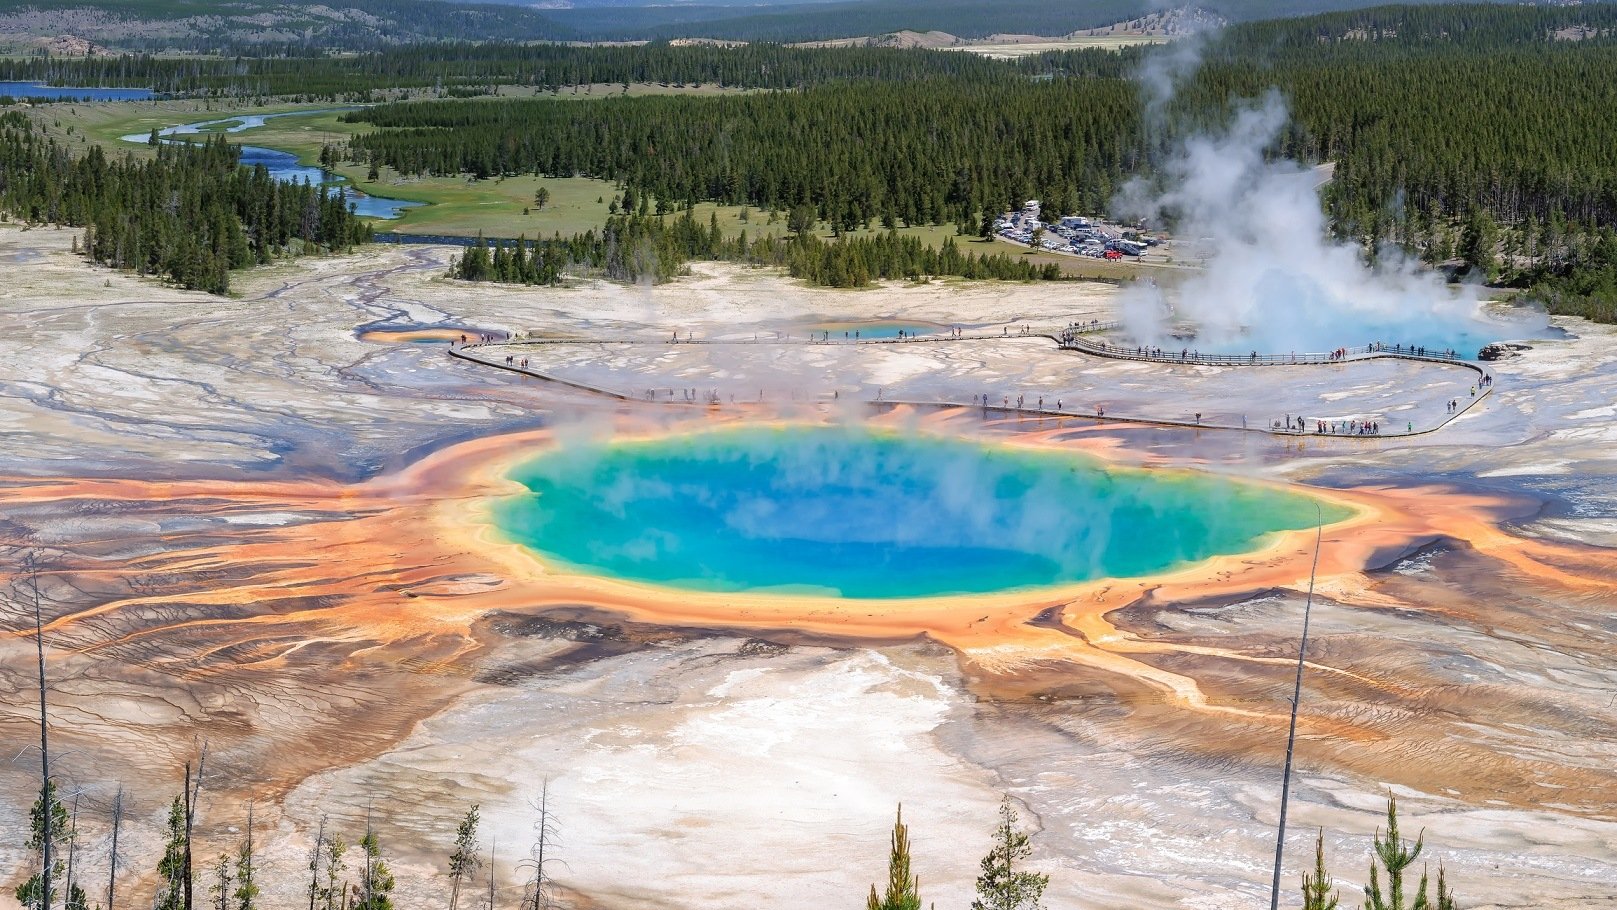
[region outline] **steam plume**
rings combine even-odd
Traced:
[[[1123,215],[1174,224],[1181,255],[1203,260],[1203,268],[1182,281],[1172,311],[1156,283],[1144,282],[1126,292],[1122,301],[1125,325],[1137,343],[1181,347],[1170,338],[1170,313],[1195,325],[1199,350],[1238,353],[1322,352],[1376,342],[1455,350],[1463,356],[1473,356],[1480,344],[1533,334],[1544,325],[1503,324],[1485,316],[1476,286],[1454,287],[1395,250],[1385,252],[1375,266],[1364,264],[1357,244],[1332,239],[1317,191],[1325,172],[1265,154],[1287,123],[1288,110],[1276,91],[1237,111],[1224,131],[1187,138],[1163,169],[1161,189],[1138,179],[1125,186],[1114,206]],[[1143,73],[1148,117],[1163,109],[1167,89],[1187,70],[1183,53]]]

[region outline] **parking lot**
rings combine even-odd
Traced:
[[[1047,222],[1039,200],[1028,200],[1021,210],[1002,213],[993,224],[994,234],[1004,240],[1047,252],[1116,261],[1129,260],[1169,263],[1174,262],[1174,250],[1171,240],[1128,226],[1082,216],[1050,214]]]

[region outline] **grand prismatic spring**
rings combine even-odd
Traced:
[[[1244,908],[1265,897],[1302,608],[1322,524],[1285,875],[1294,881],[1318,829],[1350,884],[1393,791],[1406,823],[1486,907],[1600,907],[1617,875],[1617,691],[1611,409],[1617,370],[1611,329],[1567,319],[1515,359],[1479,366],[1388,356],[1262,367],[1136,362],[1058,346],[1062,327],[1117,320],[1119,291],[1107,285],[916,284],[852,293],[812,290],[769,273],[709,264],[656,289],[587,282],[549,290],[473,287],[441,278],[453,248],[392,248],[246,272],[235,298],[211,298],[81,266],[63,232],[2,228],[0,257],[30,264],[0,294],[16,321],[5,337],[0,536],[10,551],[40,554],[59,742],[88,794],[102,781],[124,781],[133,812],[128,850],[149,856],[179,772],[205,737],[210,771],[198,838],[218,846],[241,832],[248,799],[265,842],[266,900],[295,906],[320,818],[352,830],[372,809],[396,876],[424,900],[444,900],[445,825],[479,802],[488,839],[507,846],[531,837],[533,791],[544,779],[565,822],[565,890],[583,907],[739,908],[853,903],[884,868],[893,805],[902,800],[928,901],[966,906],[996,803],[1009,791],[1037,827],[1035,865],[1051,874],[1050,907]],[[32,640],[6,636],[0,661],[30,668]],[[28,793],[27,768],[1,765],[6,793]],[[873,336],[808,343],[807,325]],[[500,882],[520,881],[516,848],[495,863]],[[16,829],[29,806],[0,804],[0,827]],[[6,736],[30,729],[12,697]],[[1316,430],[1375,422],[1381,435]]]
[[[696,590],[804,592],[854,598],[915,597],[992,592],[1154,574],[1205,558],[1253,549],[1268,532],[1309,527],[1321,518],[1332,523],[1351,514],[1333,503],[1317,510],[1306,496],[1181,472],[1112,469],[1092,457],[1015,450],[954,440],[834,428],[764,428],[705,433],[637,443],[566,448],[524,464],[513,477],[531,491],[496,508],[497,522],[514,539],[571,568]]]

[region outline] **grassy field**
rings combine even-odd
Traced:
[[[462,177],[443,178],[403,176],[383,167],[376,182],[368,182],[366,167],[344,164],[333,168],[363,191],[375,196],[425,203],[422,207],[406,210],[401,218],[377,223],[377,230],[407,233],[502,237],[566,235],[603,226],[609,214],[609,203],[621,190],[609,181],[587,178],[545,178],[523,175],[477,181]],[[242,141],[293,152],[307,163],[316,163],[322,144],[344,141],[349,135],[371,129],[367,124],[342,123],[338,112],[279,118],[241,135]],[[703,223],[716,216],[722,230],[732,237],[745,230],[750,237],[778,236],[786,232],[784,212],[771,222],[769,212],[749,207],[697,204],[693,215]],[[937,246],[956,232],[953,226],[923,226],[900,230]],[[550,199],[543,210],[533,210],[534,195],[541,186],[549,190]]]
[[[603,226],[609,214],[609,203],[620,190],[612,182],[588,178],[544,178],[528,175],[483,180],[403,176],[383,167],[376,182],[370,182],[365,166],[341,164],[332,169],[369,195],[424,204],[404,211],[402,218],[375,222],[377,231],[451,236],[530,237],[564,236]],[[123,142],[121,137],[200,120],[227,120],[241,115],[306,111],[310,113],[273,119],[267,125],[232,136],[235,140],[295,153],[304,164],[317,164],[322,146],[343,143],[351,135],[373,129],[367,124],[344,123],[330,105],[288,105],[250,107],[211,101],[161,101],[82,104],[42,105],[32,109],[35,120],[54,138],[80,148],[98,142],[114,153],[151,154],[146,143]],[[1174,270],[1043,253],[1031,254],[1016,245],[957,236],[954,225],[901,227],[899,234],[915,236],[934,248],[953,236],[966,252],[1024,255],[1039,262],[1055,262],[1070,276],[1123,281],[1139,274]],[[772,219],[769,212],[757,208],[706,203],[695,206],[695,217],[704,223],[714,216],[726,235],[779,236],[787,232],[784,211]],[[556,98],[584,100],[623,94],[621,85],[563,90]],[[656,94],[727,91],[712,85],[695,89],[635,84],[629,94]],[[549,203],[541,210],[533,209],[534,194],[541,186],[550,191]],[[831,232],[822,227],[817,233],[829,239]]]
[[[147,154],[145,144],[121,142],[123,135],[147,134],[153,129],[206,120],[218,120],[249,113],[258,114],[327,107],[316,105],[245,106],[216,101],[176,100],[172,101],[80,103],[39,105],[25,108],[36,123],[53,138],[71,145],[83,145],[93,142],[103,144],[109,152],[133,151]]]
[[[1114,50],[1134,45],[1165,43],[1171,39],[1164,36],[1150,35],[1124,35],[1073,36],[1064,38],[1023,42],[987,42],[944,47],[940,49],[963,51],[995,59],[1013,59],[1053,51],[1078,50],[1096,48]]]

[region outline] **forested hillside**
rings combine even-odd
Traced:
[[[747,41],[793,42],[875,35],[908,29],[920,31],[936,30],[968,38],[1000,33],[1063,35],[1081,29],[1098,27],[1143,15],[1157,7],[1145,0],[1089,0],[1053,3],[1046,0],[906,0],[852,0],[848,2],[806,3],[757,8],[648,5],[634,8],[578,8],[554,11],[551,16],[586,40],[699,37]]]
[[[1309,161],[1337,161],[1332,207],[1343,226],[1382,240],[1427,235],[1431,220],[1465,216],[1478,206],[1498,219],[1608,223],[1617,218],[1617,143],[1610,142],[1603,113],[1617,108],[1617,43],[1611,38],[1515,43],[1524,15],[1491,9],[1475,33],[1452,27],[1466,12],[1455,10],[1446,38],[1275,43],[1273,27],[1232,31],[1176,97],[1166,117],[1170,126],[1149,147],[1140,128],[1138,91],[1113,53],[1053,54],[1022,66],[1069,74],[1049,81],[1007,77],[1012,67],[970,65],[932,79],[819,85],[797,92],[747,96],[620,99],[579,106],[531,100],[390,104],[349,115],[388,129],[361,136],[352,145],[361,158],[409,173],[493,175],[523,173],[605,176],[674,202],[713,200],[775,208],[812,203],[825,219],[849,226],[878,219],[974,223],[986,205],[997,210],[1020,198],[1036,197],[1081,210],[1103,209],[1119,181],[1146,166],[1184,134],[1223,120],[1231,105],[1279,87],[1296,120],[1276,152]],[[920,60],[959,55],[851,50],[847,60]],[[1569,10],[1534,15],[1534,34],[1571,20]],[[1365,21],[1342,19],[1333,28],[1365,28]],[[1273,49],[1261,58],[1247,47],[1260,41]]]
[[[449,0],[334,0],[322,4],[308,0],[30,0],[0,10],[0,36],[73,34],[122,51],[185,51],[215,55],[364,51],[408,41],[461,40],[553,40],[632,41],[687,38],[711,38],[755,42],[796,42],[878,35],[902,30],[941,31],[966,38],[1013,33],[1057,36],[1134,19],[1165,7],[1154,0],[841,0],[776,4],[712,3],[554,4],[537,4],[524,0],[453,2]],[[1193,5],[1233,21],[1300,15],[1373,5],[1376,0],[1204,0]]]
[[[428,94],[480,94],[499,84],[558,90],[569,85],[660,82],[777,90],[745,95],[626,98],[559,104],[541,98],[389,104],[351,115],[381,128],[355,138],[346,151],[356,161],[404,174],[585,176],[610,179],[669,212],[703,200],[783,210],[806,206],[834,228],[954,223],[975,234],[986,217],[1024,198],[1039,198],[1062,210],[1103,211],[1123,180],[1152,170],[1185,137],[1225,121],[1233,107],[1278,90],[1293,121],[1272,152],[1337,167],[1326,197],[1337,230],[1373,250],[1392,241],[1435,263],[1459,259],[1506,281],[1538,284],[1568,308],[1581,304],[1593,315],[1611,316],[1610,293],[1574,294],[1559,282],[1604,273],[1602,231],[1617,221],[1617,148],[1606,125],[1617,106],[1617,5],[1529,7],[1473,4],[1387,7],[1233,26],[1202,44],[1200,62],[1148,130],[1138,74],[1175,48],[1069,51],[998,62],[955,52],[861,48],[794,48],[777,45],[601,47],[504,44],[417,45],[339,57],[24,59],[0,62],[0,78],[43,78],[78,84],[147,85],[180,92],[366,99],[377,89],[413,88]]]
[[[0,59],[0,80],[38,80],[71,85],[139,86],[170,93],[343,99],[367,95],[376,90],[404,88],[486,89],[500,84],[552,89],[584,84],[641,83],[711,84],[745,88],[790,88],[841,80],[905,81],[935,75],[1015,78],[1019,69],[974,55],[877,48],[796,48],[777,45],[752,45],[730,48],[712,45],[576,46],[555,44],[451,43],[415,45],[345,57],[304,57],[184,58],[141,55],[71,59],[39,57]]]
[[[708,200],[783,209],[806,204],[836,227],[954,222],[969,229],[1022,198],[1041,198],[1059,210],[1104,211],[1121,181],[1151,168],[1184,137],[1225,120],[1233,107],[1278,89],[1294,117],[1273,153],[1338,165],[1326,198],[1337,229],[1373,250],[1386,241],[1401,244],[1434,263],[1460,258],[1490,275],[1521,283],[1553,282],[1596,263],[1603,230],[1617,222],[1617,149],[1607,124],[1617,105],[1617,6],[1510,8],[1477,5],[1439,8],[1397,7],[1232,28],[1215,40],[1151,130],[1141,124],[1142,99],[1132,74],[1162,50],[1066,52],[911,81],[819,84],[797,91],[744,96],[619,99],[580,105],[531,100],[386,105],[350,115],[384,128],[352,140],[354,157],[408,174],[595,176],[613,179],[670,207]],[[1609,318],[1609,303],[1586,310]]]
[[[239,151],[221,137],[201,144],[164,144],[151,159],[110,159],[97,146],[76,159],[56,144],[40,137],[20,113],[0,115],[0,210],[16,219],[84,227],[85,254],[109,266],[165,277],[184,287],[222,293],[229,289],[229,271],[282,256],[321,250],[344,250],[370,240],[370,229],[351,214],[343,196],[311,185],[275,182],[261,169],[239,167]]]
[[[1414,250],[1431,262],[1460,258],[1491,278],[1529,286],[1557,310],[1609,321],[1617,318],[1617,245],[1610,232],[1617,223],[1617,151],[1604,112],[1617,109],[1617,6],[1610,4],[1530,8],[1489,6],[1391,7],[1242,26],[1215,42],[1197,77],[1175,103],[1182,118],[1279,85],[1289,102],[1296,122],[1283,151],[1302,159],[1338,162],[1325,198],[1338,231],[1372,249],[1389,242]]]
[[[390,128],[355,138],[354,153],[405,173],[495,175],[526,172],[611,178],[666,203],[710,200],[775,209],[811,204],[820,218],[850,229],[870,223],[966,223],[974,234],[985,207],[998,211],[1033,192],[1072,209],[1101,209],[1125,174],[1140,164],[1139,118],[1132,88],[1125,80],[1038,82],[943,79],[901,83],[833,84],[796,92],[721,97],[635,98],[585,104],[559,104],[543,100],[411,103],[381,106],[352,114],[351,118]]]
[[[884,34],[902,30],[940,31],[964,38],[978,38],[996,34],[1066,35],[1079,30],[1106,26],[1179,5],[1197,6],[1232,21],[1297,16],[1376,5],[1377,0],[1204,0],[1191,4],[1154,2],[1150,0],[992,0],[836,0],[829,2],[762,5],[653,4],[623,5],[575,4],[573,8],[547,11],[547,15],[585,40],[622,40],[697,37],[747,41],[808,41]],[[1442,4],[1456,0],[1431,0]]]

